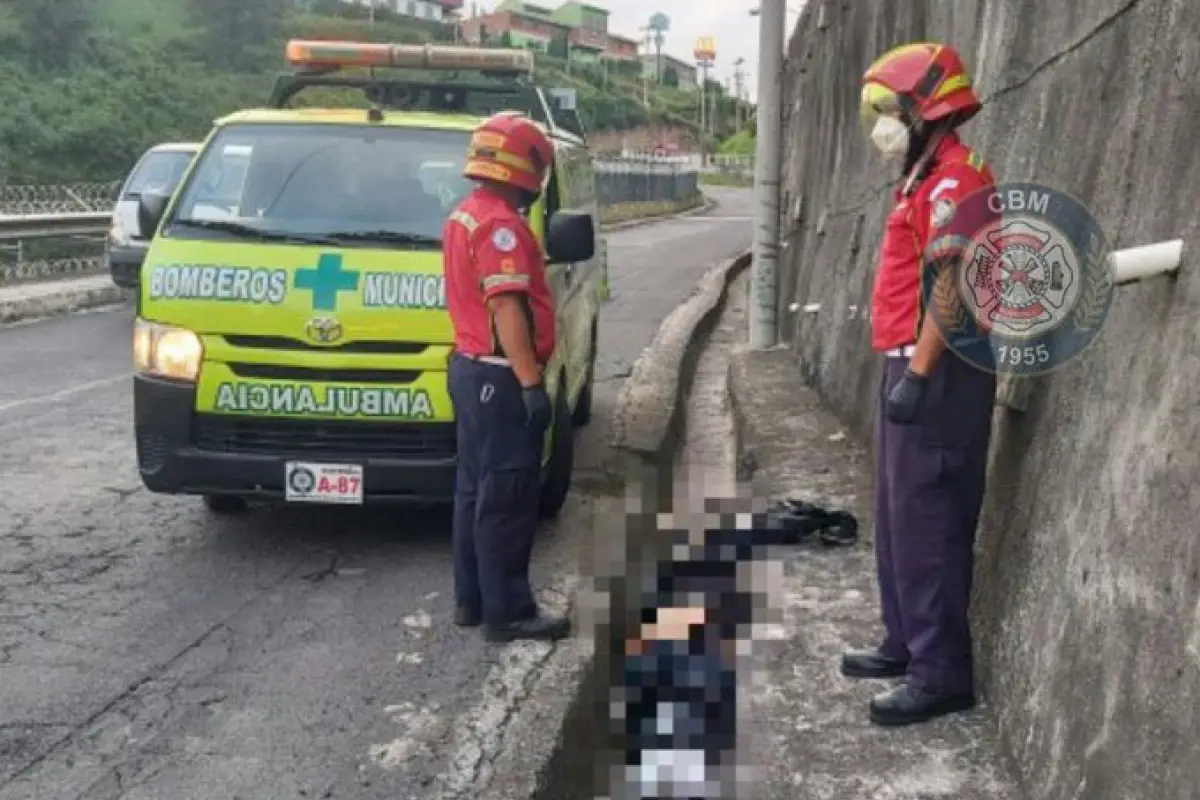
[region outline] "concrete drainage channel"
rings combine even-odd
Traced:
[[[645,476],[659,487],[659,498],[672,487],[671,476],[678,470],[703,477],[703,490],[689,492],[693,497],[718,495],[731,490],[734,472],[732,423],[724,390],[730,344],[739,333],[723,314],[733,283],[750,264],[749,252],[713,268],[702,280],[696,292],[664,321],[649,348],[642,354],[622,389],[614,421],[614,447],[624,455],[625,476]],[[608,695],[607,640],[602,625],[597,632],[595,648],[588,647],[580,659],[570,701],[562,706],[560,720],[542,719],[543,724],[558,726],[558,735],[543,767],[520,794],[504,794],[512,800],[591,800],[604,792]],[[637,537],[637,530],[626,530],[625,563],[646,563],[653,555]],[[625,569],[610,570],[612,602],[619,607]],[[693,394],[693,385],[706,388]]]

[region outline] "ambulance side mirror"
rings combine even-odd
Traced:
[[[595,228],[592,216],[586,212],[560,211],[552,215],[547,228],[546,247],[550,263],[576,263],[590,260],[595,255]]]
[[[170,200],[170,195],[160,192],[145,192],[139,197],[137,214],[139,229],[143,239],[152,239],[157,231]]]

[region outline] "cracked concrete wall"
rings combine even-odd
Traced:
[[[999,411],[987,508],[981,530],[976,609],[981,680],[996,709],[1004,746],[1030,797],[1049,800],[1194,800],[1200,793],[1200,504],[1200,427],[1192,420],[1200,378],[1200,332],[1196,324],[1200,282],[1187,251],[1182,278],[1119,288],[1102,338],[1066,368],[1034,382],[1027,412]],[[963,131],[966,140],[982,152],[1002,181],[1034,180],[1069,192],[1089,205],[1117,248],[1182,237],[1193,248],[1200,222],[1200,147],[1200,4],[1192,0],[1079,0],[1053,4],[1028,0],[913,0],[905,3],[810,0],[791,39],[785,78],[784,228],[787,246],[782,257],[781,327],[808,379],[861,437],[869,437],[879,364],[869,349],[869,325],[853,307],[865,309],[893,171],[870,151],[857,119],[858,78],[874,56],[903,41],[940,39],[959,46],[987,102],[985,111]],[[821,303],[819,314],[788,311],[792,303]]]

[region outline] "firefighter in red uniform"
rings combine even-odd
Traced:
[[[884,54],[865,72],[862,96],[863,111],[873,143],[886,155],[902,162],[901,180],[886,224],[872,295],[872,344],[885,357],[877,426],[876,553],[885,637],[876,649],[844,654],[841,669],[846,676],[872,678],[905,677],[905,681],[870,701],[870,717],[878,725],[904,725],[971,708],[974,704],[971,634],[968,619],[975,531],[982,503],[995,390],[995,372],[967,362],[948,346],[937,323],[927,315],[923,285],[933,267],[925,254],[966,197],[994,188],[994,178],[978,156],[961,142],[955,130],[982,108],[959,56],[950,46],[912,43]],[[950,270],[934,277],[953,281]]]
[[[569,620],[542,616],[532,594],[529,572],[534,536],[537,528],[543,442],[553,411],[541,374],[555,347],[555,310],[539,244],[523,213],[539,196],[554,158],[553,145],[535,122],[515,112],[502,112],[485,121],[472,135],[464,175],[477,183],[476,188],[450,215],[442,232],[447,306],[455,333],[455,350],[449,366],[449,390],[457,422],[458,464],[453,525],[456,624],[471,628],[482,623],[488,640],[503,642],[518,639],[558,639],[569,634]]]

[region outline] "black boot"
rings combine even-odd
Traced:
[[[903,677],[906,673],[908,663],[907,659],[899,659],[885,655],[878,650],[866,650],[862,651],[850,651],[842,654],[841,671],[844,677],[881,679]]]
[[[464,606],[457,606],[455,611],[454,624],[459,627],[472,628],[479,627],[482,623],[482,616],[480,612],[471,608]],[[519,614],[519,619],[527,620],[539,617],[539,611],[536,605],[529,607]]]
[[[490,642],[505,643],[517,640],[534,640],[551,641],[563,639],[570,635],[570,620],[566,618],[538,616],[537,618],[517,620],[504,625],[486,625],[484,630],[485,638]]]
[[[900,726],[923,722],[945,715],[968,710],[974,706],[976,702],[973,692],[957,693],[942,693],[919,689],[907,683],[903,683],[873,698],[869,706],[871,722],[881,726]]]
[[[480,612],[465,606],[457,606],[455,611],[454,620],[454,624],[459,627],[471,628],[478,627],[482,622],[482,617]]]

